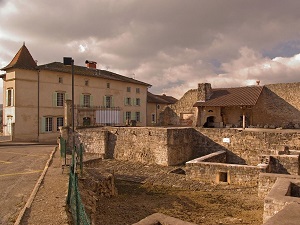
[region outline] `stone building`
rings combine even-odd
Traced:
[[[72,84],[71,67],[59,62],[54,62],[38,66],[27,48],[24,44],[20,49],[12,60],[6,67],[2,68],[6,73],[0,76],[3,80],[3,123],[5,135],[12,135],[13,140],[22,141],[31,141],[50,142],[55,140],[59,134],[59,127],[65,125],[64,112],[64,101],[72,98]],[[146,114],[147,92],[150,85],[146,83],[105,70],[96,69],[96,62],[86,60],[86,67],[74,65],[74,102],[78,110],[76,115],[75,126],[82,125],[125,125],[130,121],[136,121],[136,125],[141,126],[146,126]]]
[[[263,86],[253,86],[230,88],[221,88],[213,89],[209,83],[203,83],[198,85],[198,89],[189,90],[179,101],[172,105],[166,107],[160,116],[160,125],[184,126],[217,127],[258,127],[273,128],[277,127],[290,128],[299,128],[300,120],[300,104],[299,100],[300,92],[300,83],[291,83],[271,84]]]
[[[153,93],[149,92],[147,94],[147,126],[156,126],[158,123],[158,118],[161,111],[168,105],[170,105],[176,103],[178,100],[175,98],[174,97],[165,95],[166,94],[161,95],[151,94]]]

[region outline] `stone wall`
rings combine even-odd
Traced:
[[[294,183],[299,183],[299,180],[296,180],[284,178],[278,178],[273,186],[272,190],[270,192],[267,196],[264,201],[264,208],[263,221],[264,223],[280,211],[287,205],[293,202],[298,202],[296,203],[300,204],[300,198],[291,196],[290,193],[292,181]]]
[[[253,187],[257,187],[259,174],[261,170],[260,168],[253,166],[236,165],[232,164],[218,163],[205,162],[195,163],[188,162],[186,165],[186,173],[187,177],[205,182],[214,183],[220,183],[224,182],[230,184],[236,185]]]
[[[270,165],[271,173],[285,174],[298,175],[299,175],[299,155],[272,155],[270,158]]]
[[[261,95],[257,103],[253,109],[253,125],[274,125],[278,127],[299,128],[300,120],[300,104],[299,100],[300,92],[300,82],[296,83],[284,83],[265,85]]]
[[[277,179],[278,178],[298,179],[299,179],[299,176],[283,174],[267,173],[260,173],[259,177],[258,192],[258,196],[262,198],[264,198],[268,195],[271,190]]]
[[[205,155],[215,151],[225,150],[227,153],[227,162],[229,163],[251,165],[258,165],[261,161],[261,155],[273,155],[283,148],[281,146],[286,146],[290,149],[300,149],[300,132],[285,132],[284,130],[280,131],[277,130],[273,132],[249,131],[245,130],[245,131],[233,129],[219,129],[199,128],[195,128],[195,133],[193,139],[195,151],[198,151],[199,156]],[[225,138],[229,138],[229,143],[223,142]]]
[[[192,106],[196,103],[196,102],[198,98],[198,90],[196,89],[192,89],[190,90],[184,94],[185,95],[174,104],[167,106],[164,111],[161,112],[159,116],[159,124],[162,126],[181,126],[179,125],[188,126],[195,126],[196,124],[197,112],[197,108]],[[188,114],[188,118],[184,118],[185,113],[187,116]]]
[[[95,220],[96,216],[95,215],[97,211],[97,204],[99,204],[99,197],[105,197],[109,198],[117,195],[117,190],[115,186],[115,182],[114,175],[109,173],[102,173],[100,174],[97,170],[93,169],[85,168],[84,175],[84,177],[79,179],[79,186],[81,197],[85,207],[87,214],[89,215],[92,220],[92,224],[95,224]]]
[[[82,142],[86,152],[95,153],[106,158],[114,158],[122,160],[126,160],[135,161],[152,164],[167,165],[176,165],[185,163],[187,161],[219,151],[225,151],[227,163],[233,164],[250,165],[257,166],[261,161],[261,155],[276,155],[285,145],[290,149],[300,149],[300,133],[294,132],[290,133],[278,132],[266,132],[244,131],[233,129],[186,128],[129,127],[108,127],[106,128],[84,128],[76,130],[76,143]],[[291,174],[295,174],[297,163],[295,157],[287,157],[288,161],[283,157],[280,158],[282,165],[286,165]],[[68,137],[64,137],[71,142],[70,133]],[[63,132],[63,136],[66,136],[67,132]],[[228,139],[225,143],[224,138]],[[294,164],[289,165],[290,161]]]

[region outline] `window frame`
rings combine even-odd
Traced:
[[[87,107],[87,108],[91,107],[91,95],[89,94],[83,94],[83,101],[82,99],[83,103],[82,101],[83,107]]]
[[[64,126],[64,117],[57,117],[56,120],[57,131],[61,130],[58,128]]]
[[[131,87],[127,87],[127,92],[131,92]]]
[[[6,91],[6,105],[7,107],[11,107],[14,106],[14,89],[12,88],[7,88]]]
[[[135,112],[135,119],[137,122],[141,122],[141,114],[138,110],[138,112]]]
[[[63,92],[55,92],[56,96],[56,101],[55,99],[56,105],[56,107],[63,107],[64,105],[65,97],[65,93]]]
[[[45,125],[44,129],[46,129],[43,131],[48,132],[53,132],[53,117],[44,117],[45,121]]]
[[[140,92],[140,88],[136,88],[136,93],[139,94]]]
[[[104,104],[105,108],[112,108],[113,106],[113,96],[109,95],[105,95],[104,98]]]

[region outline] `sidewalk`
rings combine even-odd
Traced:
[[[52,162],[50,165],[42,183],[35,197],[29,210],[27,210],[22,219],[20,224],[23,225],[28,225],[26,224],[35,225],[47,224],[56,225],[69,225],[65,207],[66,205],[66,199],[68,187],[68,168],[65,169],[63,175],[62,173],[60,153],[58,149],[54,154]]]

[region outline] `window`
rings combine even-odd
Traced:
[[[83,126],[87,126],[91,125],[91,118],[89,117],[84,117],[83,120]]]
[[[11,89],[7,89],[6,92],[6,106],[13,106],[14,104],[14,89],[10,88]]]
[[[83,106],[86,107],[90,107],[90,95],[85,95],[87,94],[83,95]]]
[[[136,88],[136,93],[140,93],[140,88]]]
[[[129,97],[125,98],[125,105],[131,105],[131,99],[132,98]]]
[[[104,96],[104,104],[105,108],[109,108],[113,107],[113,96]]]
[[[130,113],[129,111],[125,113],[125,121],[130,121],[131,119],[131,111]]]
[[[135,118],[137,122],[141,122],[140,112],[136,112]]]
[[[156,123],[156,119],[155,114],[151,114],[151,121],[152,123]]]
[[[110,83],[107,83],[107,88],[110,88]]]
[[[140,98],[136,98],[136,103],[135,101],[136,105],[135,103],[136,106],[140,106]]]
[[[58,80],[59,83],[63,83],[63,78],[61,77],[59,77]]]
[[[52,121],[53,123],[53,118],[51,117],[45,117],[45,132],[51,132],[53,129],[52,124],[53,126]]]
[[[63,106],[64,104],[65,97],[65,93],[61,92],[57,92],[55,93],[56,95],[56,106]]]
[[[157,108],[158,109],[160,109],[160,105],[158,103]]]
[[[131,87],[127,87],[127,92],[131,92]]]
[[[89,80],[85,80],[85,86],[88,86],[89,84]]]
[[[57,117],[57,131],[59,131],[59,127],[62,127],[64,124],[64,118],[62,117]]]

